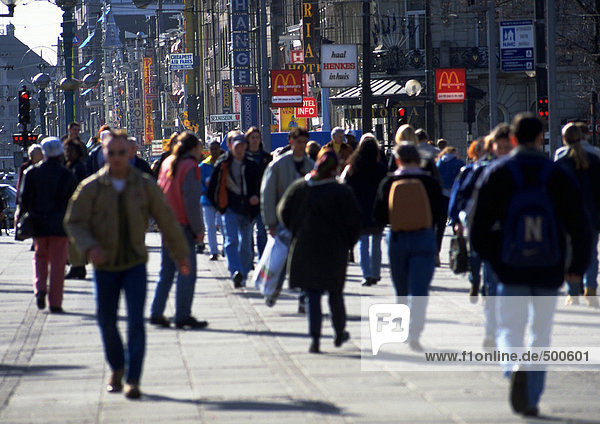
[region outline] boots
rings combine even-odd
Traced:
[[[86,271],[85,266],[73,266],[73,264],[70,268],[69,272],[65,275],[65,279],[82,279],[82,280],[86,278]]]

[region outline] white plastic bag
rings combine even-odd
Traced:
[[[280,275],[284,270],[289,248],[278,236],[275,237],[269,236],[268,240],[260,260],[255,269],[253,276],[254,286],[265,296],[270,296],[275,292]]]

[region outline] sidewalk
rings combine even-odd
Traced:
[[[255,289],[234,290],[228,276],[225,259],[210,263],[207,255],[198,255],[198,278],[193,309],[195,317],[209,321],[208,330],[188,331],[147,327],[147,351],[141,388],[144,394],[142,401],[129,401],[121,394],[107,394],[104,388],[110,371],[105,363],[94,311],[93,286],[91,281],[68,280],[65,287],[64,316],[37,310],[31,288],[32,269],[29,242],[18,243],[3,235],[0,239],[0,394],[0,423],[172,423],[176,422],[233,423],[496,423],[544,422],[600,423],[600,372],[549,372],[545,393],[540,406],[542,418],[526,420],[512,413],[508,403],[508,384],[499,371],[407,372],[362,372],[359,347],[361,295],[393,296],[387,265],[380,284],[367,288],[362,286],[359,266],[349,265],[346,296],[351,341],[338,349],[333,347],[332,330],[327,317],[323,321],[322,355],[309,354],[306,318],[297,314],[296,294],[285,290],[275,308],[267,308],[261,295]],[[482,314],[462,311],[455,303],[439,301],[449,294],[467,296],[468,284],[466,278],[453,276],[446,264],[436,270],[431,294],[444,308],[434,314],[482,326]],[[159,235],[150,233],[147,239],[151,254],[148,270],[149,279],[147,309],[152,299],[159,268]],[[580,306],[569,310],[575,321],[600,312]],[[426,324],[424,335],[441,330],[438,319]],[[171,294],[166,315],[173,316],[173,298]],[[447,262],[447,252],[444,248],[441,262]],[[329,311],[324,300],[324,312]]]

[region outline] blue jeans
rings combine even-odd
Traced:
[[[307,314],[309,330],[309,335],[313,338],[321,338],[322,316],[321,297],[325,291],[319,290],[305,290],[304,293],[306,295],[308,302]],[[342,292],[329,292],[328,297],[330,308],[332,323],[336,335],[341,335],[345,329],[346,323],[346,312]]]
[[[258,214],[254,221],[256,224],[256,236],[257,254],[258,260],[260,260],[266,245],[267,241],[267,234],[266,229],[262,220],[261,214]]]
[[[202,205],[203,212],[207,235],[209,250],[210,254],[214,255],[218,254],[218,247],[216,229],[217,223],[216,221],[218,213],[216,209],[212,206]]]
[[[113,371],[123,369],[127,360],[127,381],[139,382],[141,377],[145,348],[144,310],[146,295],[146,267],[144,263],[122,271],[105,271],[94,269],[93,280],[95,285],[97,321],[101,332],[106,358]],[[123,288],[125,294],[127,309],[128,331],[127,340],[128,344],[126,356],[120,334],[117,327],[117,321],[120,293]]]
[[[521,285],[509,285],[499,282],[497,289],[497,345],[501,352],[511,352],[511,347],[550,347],[550,341],[553,317],[556,305],[557,289],[544,288]],[[546,371],[527,371],[527,381],[528,409],[538,406],[544,387]],[[510,376],[514,363],[502,363],[506,376]],[[527,325],[529,336],[528,344],[524,344],[524,334]]]
[[[470,271],[468,277],[470,282],[472,286],[479,288],[481,283],[481,275],[480,277],[481,272],[482,260],[477,252],[471,249],[469,253],[469,259]]]
[[[432,228],[410,232],[388,232],[388,251],[392,280],[398,297],[404,298],[410,295],[408,302],[411,314],[409,329],[409,340],[417,340],[424,328],[425,314],[429,286],[434,273],[437,250],[435,234]]]
[[[381,259],[381,245],[382,233],[377,233],[375,234],[365,234],[361,235],[358,242],[360,255],[360,264],[363,276],[365,279],[369,278],[380,279]]]
[[[196,280],[196,271],[197,267],[196,263],[195,242],[194,236],[189,228],[185,227],[184,231],[187,243],[189,248],[190,272],[187,276],[177,272],[175,307],[175,321],[179,322],[190,316]],[[177,268],[176,264],[171,257],[163,241],[161,249],[161,266],[159,274],[159,279],[156,286],[154,298],[151,308],[151,316],[155,317],[159,317],[163,315],[171,287],[172,286]]]
[[[252,266],[252,221],[250,217],[233,212],[231,209],[227,209],[222,216],[224,240],[224,246],[229,270],[231,277],[236,271],[241,272],[245,280]]]
[[[591,258],[590,263],[584,275],[583,279],[583,283],[585,288],[591,288],[596,289],[597,287],[598,267],[599,265],[598,256],[598,247],[597,249],[599,235],[597,231],[594,231],[592,241]]]
[[[496,302],[498,278],[488,261],[482,261],[483,269],[483,277],[486,296],[484,306],[485,328],[485,333],[486,337],[491,338],[495,340],[496,329],[497,325],[496,314]]]

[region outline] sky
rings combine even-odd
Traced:
[[[0,28],[5,34],[5,27],[11,22],[15,27],[15,36],[21,41],[33,49],[39,54],[48,62],[52,64],[56,64],[56,58],[57,40],[61,33],[62,12],[60,8],[45,0],[28,0],[17,4],[13,18],[0,18]],[[7,8],[2,4],[0,4],[0,13],[4,14],[8,12]]]

